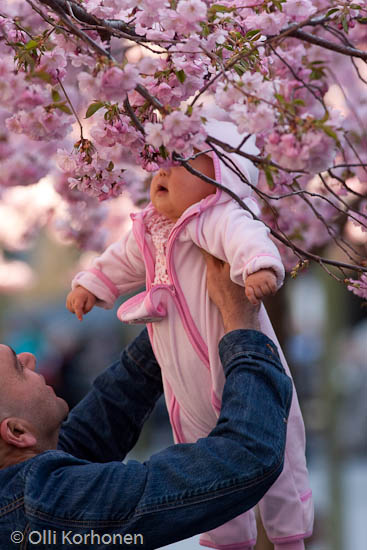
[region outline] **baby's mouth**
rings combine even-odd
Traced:
[[[168,191],[166,187],[164,185],[160,184],[159,184],[157,188],[157,192],[162,191]]]

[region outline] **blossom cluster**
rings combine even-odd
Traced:
[[[117,30],[110,42],[106,37],[108,33],[90,24],[87,31],[82,24],[78,35],[56,20],[55,13],[43,7],[44,18],[35,12],[27,2],[0,0],[0,104],[2,124],[0,147],[0,187],[33,183],[57,165],[62,170],[60,193],[69,206],[64,232],[89,248],[92,240],[82,236],[82,229],[72,229],[72,218],[100,229],[103,216],[98,215],[99,202],[119,196],[126,187],[134,190],[133,164],[152,172],[169,160],[174,152],[187,158],[206,141],[207,135],[203,106],[210,100],[221,108],[242,135],[255,134],[259,152],[261,174],[259,188],[269,198],[262,203],[262,219],[307,250],[322,246],[341,234],[340,213],[349,214],[345,205],[353,202],[353,194],[344,188],[338,193],[325,189],[306,203],[315,175],[332,170],[328,175],[328,187],[356,176],[362,181],[367,182],[366,157],[366,137],[360,124],[367,113],[361,90],[363,83],[349,57],[330,47],[321,47],[305,40],[301,42],[290,32],[295,25],[329,43],[337,36],[352,43],[355,48],[365,49],[367,39],[363,20],[367,13],[365,2],[350,3],[338,0],[286,0],[279,2],[244,0],[223,0],[217,3],[206,0],[85,0],[79,6],[97,19],[121,22],[125,27],[124,38],[119,40]],[[347,86],[349,90],[339,113],[329,98],[337,89],[342,94]],[[359,201],[354,218],[363,229],[367,226],[364,201]],[[282,246],[282,254],[290,270],[295,258],[288,247]],[[65,184],[72,187],[72,196],[65,191]],[[327,28],[316,20],[328,19]],[[285,33],[281,41],[272,39],[281,33]],[[81,193],[81,200],[75,201],[75,193]],[[102,242],[96,236],[95,247]],[[279,201],[277,195],[288,195]]]

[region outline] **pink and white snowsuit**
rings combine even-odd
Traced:
[[[209,433],[216,423],[221,404],[224,376],[218,353],[218,343],[224,332],[220,313],[208,296],[206,285],[206,265],[199,247],[230,264],[232,281],[243,286],[247,276],[263,268],[272,268],[277,275],[278,287],[283,283],[284,270],[277,248],[269,238],[269,230],[244,210],[226,193],[217,189],[216,193],[189,207],[174,225],[170,233],[166,250],[167,282],[154,285],[156,252],[148,226],[150,217],[157,213],[151,203],[141,212],[131,215],[133,222],[132,230],[95,260],[91,268],[78,274],[73,281],[73,286],[82,285],[96,296],[101,307],[110,308],[120,295],[139,289],[145,283],[146,290],[120,305],[117,315],[124,323],[143,322],[147,324],[153,350],[161,368],[165,395],[175,442],[193,442]],[[311,534],[313,523],[313,505],[305,458],[305,430],[295,390],[288,422],[284,471],[259,504],[260,513],[269,539],[276,544],[277,549],[298,550],[304,548],[303,539]],[[246,550],[256,543],[256,524],[254,511],[250,510],[224,525],[201,536],[200,544],[213,548],[232,550]],[[235,192],[254,213],[258,213],[257,203],[251,198],[251,189],[213,154],[216,181]],[[231,123],[221,122],[207,131],[212,135],[217,135],[223,141],[236,146],[243,140]],[[253,185],[257,184],[257,170],[248,159],[232,154],[231,158]],[[260,311],[261,330],[277,344],[283,364],[289,375],[289,369],[263,305]],[[252,136],[241,150],[256,155],[257,150]]]

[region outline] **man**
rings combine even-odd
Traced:
[[[30,354],[15,355],[9,347],[0,345],[0,549],[9,549],[19,544],[22,549],[36,547],[55,550],[80,545],[84,548],[108,548],[131,545],[154,549],[216,527],[255,505],[282,471],[287,420],[292,394],[292,385],[282,368],[275,345],[258,330],[257,308],[247,302],[242,289],[229,280],[229,266],[207,256],[209,295],[221,312],[226,333],[218,346],[226,378],[221,413],[216,427],[207,437],[192,444],[175,445],[153,456],[143,464],[133,461],[124,464],[120,462],[135,443],[142,426],[162,392],[161,376],[145,330],[123,353],[120,360],[97,378],[91,391],[73,411],[59,433],[61,423],[67,413],[67,406],[35,371],[35,357]]]

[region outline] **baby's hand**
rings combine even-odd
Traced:
[[[277,279],[275,274],[272,269],[262,269],[248,276],[245,282],[245,293],[250,303],[254,305],[258,305],[262,299],[266,296],[276,293],[277,289]]]
[[[66,306],[69,310],[71,312],[76,314],[77,318],[81,321],[84,314],[88,313],[94,306],[97,299],[94,294],[93,294],[82,286],[76,286],[68,295],[66,301]]]

